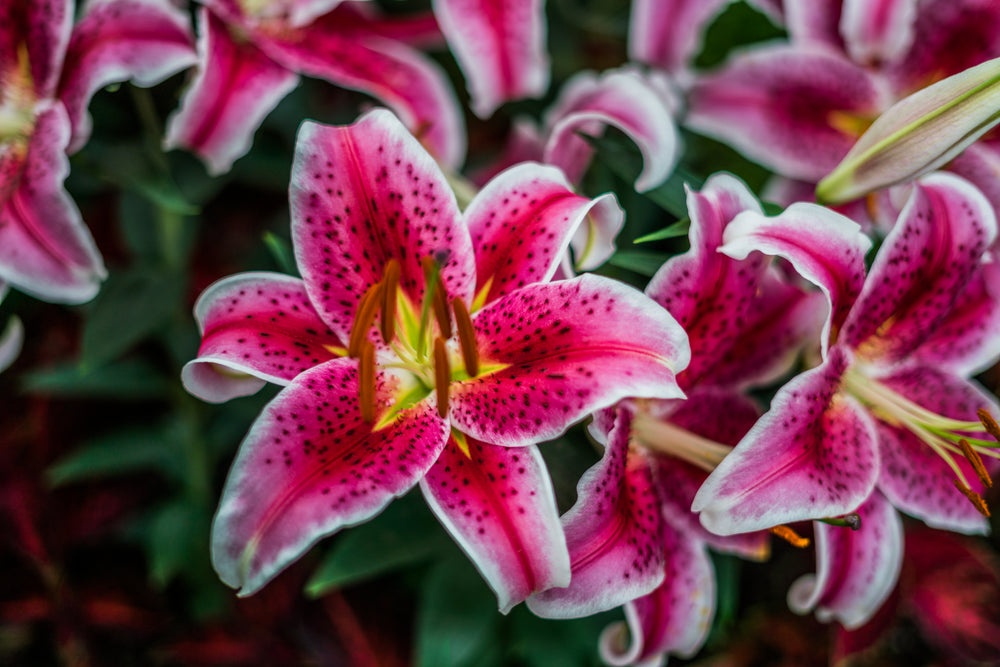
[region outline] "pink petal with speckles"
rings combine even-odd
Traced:
[[[264,410],[245,439],[229,474],[212,530],[212,562],[221,579],[244,595],[252,594],[321,539],[343,527],[369,520],[391,501],[416,485],[440,454],[448,439],[448,424],[440,418],[432,401],[423,401],[406,410],[385,427],[374,432],[358,413],[358,377],[356,360],[343,358],[322,364],[296,377]],[[375,394],[381,408],[385,408],[395,387],[391,376],[378,375]]]
[[[167,0],[93,0],[87,4],[83,15],[73,29],[60,82],[58,95],[67,108],[73,129],[73,134],[68,150],[73,153],[85,144],[91,132],[92,120],[86,110],[92,94],[112,83],[128,80],[139,86],[148,87],[197,62],[188,14],[176,8]]]
[[[448,168],[457,169],[464,159],[466,137],[461,110],[445,74],[435,62],[418,50],[368,30],[349,14],[342,22],[341,15],[351,8],[345,7],[333,11],[298,29],[282,26],[260,31],[254,37],[258,46],[276,61],[290,70],[372,95],[390,107],[437,159]]]
[[[883,421],[877,422],[882,463],[882,471],[879,478],[879,488],[898,509],[921,519],[932,527],[967,533],[988,533],[990,523],[954,485],[955,474],[942,458],[911,433]],[[940,415],[962,420],[977,421],[976,409],[984,408],[994,415],[1000,414],[997,402],[973,381],[959,378],[932,367],[917,366],[900,371],[879,381],[904,397]],[[966,481],[974,492],[984,496],[986,491],[968,462],[960,455],[950,455],[962,471]],[[984,462],[989,470],[997,470],[996,460],[984,457]]]
[[[440,274],[449,295],[471,302],[475,278],[474,258],[469,232],[461,220],[455,196],[435,161],[391,113],[381,108],[368,113],[350,127],[331,127],[306,121],[299,130],[290,188],[293,243],[298,264],[312,302],[333,332],[347,341],[358,302],[368,287],[381,279],[387,262],[395,258],[401,265],[400,291],[419,309],[425,284],[419,259],[429,255],[443,262]]]
[[[856,511],[861,519],[861,527],[855,531],[849,528],[832,526],[817,522],[815,526],[817,573],[799,577],[788,592],[788,605],[798,613],[807,613],[815,609],[817,618],[821,621],[837,620],[848,629],[855,629],[866,623],[875,613],[893,590],[899,577],[903,558],[903,528],[899,515],[882,495],[876,492]]]
[[[608,125],[625,133],[638,147],[643,157],[643,168],[635,182],[636,191],[645,191],[657,186],[667,179],[677,161],[679,140],[671,108],[651,82],[636,69],[618,69],[598,75],[591,72],[580,72],[567,82],[556,103],[547,114],[548,139],[546,144],[544,162],[558,166],[564,171],[571,182],[579,183],[595,151],[580,133],[599,137]]]
[[[917,184],[899,219],[881,247],[858,299],[843,327],[842,340],[870,363],[888,366],[902,361],[921,346],[937,327],[946,322],[973,278],[981,273],[982,257],[997,235],[997,225],[993,209],[983,195],[969,183],[951,174],[939,173],[927,177]]]
[[[729,0],[637,0],[633,5],[630,19],[628,51],[630,60],[649,64],[676,74],[686,71],[689,63],[700,50],[705,29],[712,20],[729,4]]]
[[[586,616],[615,607],[651,592],[664,580],[664,535],[658,496],[651,476],[650,461],[642,450],[629,448],[630,417],[622,413],[609,435],[603,458],[585,473],[578,484],[576,503],[562,518],[573,573],[568,587],[550,589],[527,598],[528,607],[537,615],[548,618],[572,618]]]
[[[842,347],[834,346],[824,364],[801,374],[782,387],[773,399],[771,408],[708,478],[695,497],[691,510],[701,513],[702,524],[710,531],[723,535],[752,531],[801,520],[843,515],[854,510],[871,494],[878,476],[879,460],[875,429],[870,417],[855,400],[839,392],[839,384],[849,362],[849,353]]]
[[[990,133],[987,138],[980,139],[968,147],[958,156],[948,164],[947,169],[969,181],[978,188],[990,201],[995,210],[1000,210],[1000,142]]]
[[[877,65],[897,62],[907,53],[913,42],[917,12],[917,0],[844,0],[840,28],[848,54],[856,63]]]
[[[625,397],[678,398],[683,395],[673,378],[690,360],[686,335],[670,314],[635,289],[606,278],[587,274],[571,280],[526,286],[490,304],[475,314],[473,322],[483,369],[478,377],[451,385],[451,417],[453,426],[483,441],[509,446],[519,446],[556,437],[572,423]]]
[[[549,61],[545,48],[547,30],[543,0],[434,0],[433,7],[441,28],[464,74],[471,99],[471,108],[478,117],[487,118],[504,102],[527,97],[541,97],[549,86]]]
[[[437,461],[420,483],[421,489],[430,507],[478,568],[497,595],[500,612],[505,613],[535,592],[568,585],[570,581],[570,562],[550,479],[537,447],[509,448],[468,440],[468,457],[452,439]]]
[[[829,344],[834,340],[862,288],[865,278],[864,258],[872,242],[862,233],[858,224],[838,213],[814,204],[796,203],[774,218],[748,211],[741,214],[729,224],[724,235],[725,244],[719,251],[737,260],[744,260],[753,252],[781,256],[788,260],[800,275],[820,288],[828,301],[827,318],[823,326],[821,342],[824,355]]]
[[[554,167],[532,163],[522,163],[503,172],[488,183],[468,206],[464,215],[476,253],[477,294],[485,288],[489,288],[483,303],[488,303],[526,285],[551,279],[574,234],[596,207],[614,205],[614,195],[609,194],[592,200],[575,194],[563,173]]]
[[[63,187],[63,182],[70,170],[65,150],[70,134],[69,120],[61,103],[45,105],[38,116],[22,168],[19,185],[6,201],[0,202],[0,277],[18,289],[44,300],[63,303],[80,303],[88,301],[95,296],[106,273],[99,253],[81,217],[78,209]]]
[[[16,0],[5,0],[0,6],[0,74],[6,74],[10,70],[19,66],[21,48],[25,48],[32,87],[35,96],[40,99],[49,99],[54,95],[70,37],[73,18],[73,0],[32,0],[28,2]]]
[[[204,400],[216,403],[257,392],[267,381],[286,385],[301,372],[344,354],[344,345],[321,321],[308,298],[302,280],[281,274],[258,272],[238,274],[218,281],[204,291],[195,306],[195,315],[203,339],[197,358],[187,363],[182,372],[182,381],[189,392]]]
[[[884,95],[866,70],[833,52],[820,49],[780,45],[748,51],[735,58],[719,72],[697,80],[690,91],[687,124],[690,128],[730,144],[754,160],[783,175],[804,180],[817,181],[833,170],[854,144],[856,132],[838,128],[835,118],[874,118],[885,105]]]
[[[169,119],[165,143],[168,148],[187,148],[204,160],[211,174],[217,175],[228,171],[234,161],[250,149],[254,133],[264,118],[298,83],[297,75],[274,62],[249,41],[235,38],[224,22],[206,8],[201,8],[198,13],[200,29],[198,48],[200,62],[198,70],[184,96],[179,109]]]
[[[666,573],[663,583],[649,594],[626,603],[625,608],[628,633],[623,623],[612,624],[601,633],[599,648],[602,659],[610,665],[622,667],[638,663],[649,664],[660,664],[660,659],[667,654],[690,658],[703,646],[713,619],[715,608],[715,577],[711,561],[703,544],[668,528],[664,532],[665,569]]]

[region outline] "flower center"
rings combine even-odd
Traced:
[[[26,140],[31,134],[34,124],[34,108],[35,100],[34,85],[30,69],[26,44],[22,42],[17,48],[17,63],[0,73],[0,144],[13,140]]]

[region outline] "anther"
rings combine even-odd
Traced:
[[[1000,426],[988,411],[981,408],[977,410],[977,415],[982,423],[986,431],[997,440],[1000,441]]]
[[[956,479],[954,481],[956,488],[963,493],[972,504],[983,516],[990,517],[990,513],[985,501],[981,496]]]
[[[394,337],[397,293],[400,275],[400,266],[398,260],[390,259],[386,266],[383,282],[384,287],[382,292],[381,307],[381,331],[382,339],[387,345],[391,343]]]
[[[432,305],[434,311],[434,315],[442,336],[446,339],[452,337],[452,332],[451,321],[447,305],[447,297],[443,283],[438,276],[438,278]]]
[[[367,333],[373,322],[377,310],[381,302],[381,295],[382,283],[378,282],[371,286],[361,298],[350,334],[348,348],[348,357],[358,357],[361,351],[361,342],[367,339]]]
[[[479,371],[479,358],[474,329],[468,310],[461,298],[454,298],[452,303],[463,360],[467,374],[471,377],[475,377]]]
[[[374,345],[370,340],[364,339],[361,345],[359,364],[359,407],[362,420],[368,423],[374,422],[376,402],[375,393],[375,350]]]
[[[434,345],[434,356],[435,388],[437,400],[437,405],[439,416],[443,418],[447,416],[448,412],[448,400],[451,377],[450,365],[444,339],[440,337],[436,337]]]
[[[810,542],[809,539],[801,537],[792,529],[785,525],[778,525],[770,529],[771,533],[783,539],[793,546],[799,548],[804,548],[808,546]]]
[[[972,448],[968,441],[963,438],[959,440],[959,446],[963,454],[973,468],[983,485],[987,488],[992,488],[992,481],[979,454]]]

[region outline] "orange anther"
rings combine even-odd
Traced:
[[[778,525],[770,529],[771,533],[783,539],[793,546],[799,548],[804,548],[808,546],[810,542],[809,539],[801,537],[792,529],[785,525]]]
[[[369,340],[365,339],[361,345],[359,365],[359,408],[362,420],[368,423],[374,422],[376,405],[375,388],[375,351],[374,344]]]
[[[1000,426],[988,411],[982,408],[977,411],[977,415],[982,423],[986,431],[997,440],[1000,441]]]
[[[477,376],[479,369],[479,357],[474,328],[467,308],[461,298],[456,298],[451,301],[455,317],[463,360],[467,374],[471,377]]]
[[[357,358],[361,351],[361,342],[367,339],[367,333],[373,322],[376,313],[381,303],[382,282],[378,282],[369,287],[361,299],[358,306],[349,338],[348,351],[348,356]]]
[[[959,440],[959,445],[962,452],[973,468],[983,485],[987,488],[992,488],[992,481],[986,468],[979,454],[973,449],[968,441],[963,438]]]
[[[984,499],[978,494],[956,479],[954,482],[959,491],[962,492],[978,511],[985,517],[990,517],[990,512]]]
[[[388,345],[394,340],[397,293],[400,275],[400,265],[396,259],[390,259],[387,263],[383,280],[384,288],[382,292],[381,307],[381,333],[383,341]]]
[[[443,418],[447,416],[448,412],[449,391],[451,379],[450,363],[448,357],[444,339],[440,337],[436,337],[434,345],[434,358],[435,386],[437,401],[437,407],[439,415]]]

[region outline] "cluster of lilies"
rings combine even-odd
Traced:
[[[246,596],[258,590],[322,538],[369,519],[415,486],[494,591],[502,613],[522,602],[543,618],[577,618],[624,606],[626,619],[600,636],[600,655],[611,664],[636,664],[699,651],[714,615],[715,585],[710,550],[764,561],[773,535],[804,546],[794,524],[813,522],[817,573],[798,579],[787,596],[792,608],[855,628],[868,621],[893,590],[904,558],[901,512],[941,529],[975,534],[989,531],[987,494],[1000,457],[997,399],[972,378],[1000,360],[1000,261],[997,251],[1000,151],[987,132],[996,123],[1000,4],[975,0],[795,1],[750,3],[788,31],[788,40],[746,48],[709,73],[692,64],[704,30],[728,3],[722,0],[634,0],[627,67],[600,74],[581,72],[568,81],[541,122],[515,122],[507,149],[473,184],[459,175],[465,156],[464,113],[446,75],[421,49],[447,45],[466,76],[473,114],[487,118],[505,101],[546,93],[549,83],[542,0],[436,1],[426,16],[382,16],[372,3],[329,0],[206,0],[197,6],[197,43],[187,13],[167,0],[95,0],[75,19],[70,0],[0,1],[0,281],[44,300],[78,304],[94,297],[106,272],[77,207],[63,188],[69,154],[83,147],[91,130],[85,107],[95,91],[118,80],[149,86],[192,66],[189,85],[166,131],[165,144],[197,153],[212,174],[222,174],[250,148],[255,129],[303,74],[367,93],[387,105],[338,128],[305,121],[299,130],[290,182],[291,236],[300,278],[265,271],[228,276],[205,290],[195,306],[202,347],[182,372],[185,389],[208,402],[224,402],[274,383],[283,387],[254,423],[232,465],[213,526],[211,559],[222,580]],[[679,158],[678,124],[732,145],[777,174],[764,198],[785,208],[773,216],[738,177],[718,173],[687,195],[690,250],[668,260],[642,291],[590,271],[606,261],[625,219],[613,193],[591,198],[578,190],[594,149],[582,136],[617,127],[637,144],[645,161],[635,188],[646,191],[667,179]],[[580,478],[576,503],[561,516],[539,447],[584,419],[603,458]],[[25,332],[12,320],[0,348],[9,364]],[[779,387],[766,407],[758,389]]]

